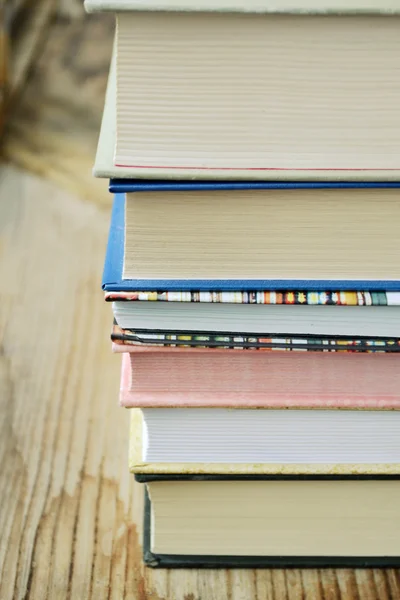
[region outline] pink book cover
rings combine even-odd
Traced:
[[[158,347],[123,354],[120,395],[120,405],[128,408],[139,407],[214,407],[248,408],[365,409],[400,409],[400,359],[399,354],[372,353],[270,352],[233,353],[228,350],[182,349]]]

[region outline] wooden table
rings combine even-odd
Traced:
[[[90,172],[101,113],[112,28],[108,19],[85,22],[79,2],[71,2],[50,33],[47,47],[15,113],[4,143],[3,154],[14,166],[3,166],[0,171],[0,404],[0,600],[87,600],[296,600],[400,600],[400,570],[182,570],[170,571],[145,569],[141,562],[141,529],[142,489],[127,472],[128,413],[117,406],[120,358],[111,354],[109,335],[111,320],[110,308],[103,303],[100,283],[111,204],[105,182],[93,181]],[[90,60],[90,39],[102,39],[102,49]],[[78,56],[71,62],[66,51],[67,42],[79,48]]]

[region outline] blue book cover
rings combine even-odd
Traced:
[[[355,181],[351,182],[325,182],[321,181],[311,182],[298,181],[300,182],[264,181],[202,181],[151,180],[119,179],[110,179],[109,191],[113,193],[121,193],[161,191],[196,191],[219,190],[234,190],[275,189],[281,190],[298,189],[355,189],[362,188],[377,189],[400,188],[400,182],[359,182]]]
[[[400,291],[400,280],[311,280],[301,279],[291,280],[285,279],[243,280],[167,279],[123,279],[125,211],[125,193],[129,191],[192,190],[208,190],[212,185],[214,189],[283,189],[288,187],[331,188],[375,187],[377,188],[400,187],[400,183],[366,183],[360,184],[354,183],[313,183],[303,184],[264,182],[231,182],[227,183],[217,182],[183,182],[126,181],[112,180],[110,188],[116,191],[112,212],[110,229],[105,261],[102,286],[103,290],[112,292],[121,291],[232,291],[305,290],[309,291],[366,290]]]

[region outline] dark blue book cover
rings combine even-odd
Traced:
[[[400,183],[351,183],[338,182],[334,183],[318,182],[309,183],[255,182],[185,182],[118,180],[112,180],[109,189],[116,192],[112,212],[110,229],[103,276],[102,288],[106,291],[247,291],[289,290],[330,291],[339,290],[400,291],[400,280],[348,280],[266,279],[249,280],[183,279],[123,279],[125,211],[125,193],[137,191],[175,191],[219,189],[290,189],[308,188],[312,189],[353,188],[393,188],[400,187]]]
[[[163,191],[197,191],[220,190],[265,190],[320,189],[357,189],[361,188],[374,189],[381,189],[400,188],[400,182],[329,182],[319,181],[313,182],[295,181],[285,182],[279,181],[275,182],[271,181],[213,181],[153,180],[116,179],[110,179],[109,191],[113,193],[149,192],[154,191],[158,192]]]

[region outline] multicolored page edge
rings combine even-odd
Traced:
[[[272,337],[267,334],[239,334],[223,333],[169,332],[137,331],[129,329],[122,329],[114,322],[111,335],[112,342],[124,349],[120,351],[128,351],[129,346],[148,346],[155,347],[160,346],[171,347],[229,349],[234,350],[283,351],[313,351],[336,352],[400,352],[400,340],[384,338],[378,339],[361,338],[357,339],[343,337],[339,338],[323,338],[319,336],[300,336]]]
[[[272,291],[267,290],[231,291],[196,291],[105,291],[105,302],[125,302],[138,301],[161,302],[208,303],[287,305],[320,305],[355,306],[400,306],[400,292],[380,291],[311,291],[305,290],[289,291],[281,290]]]

